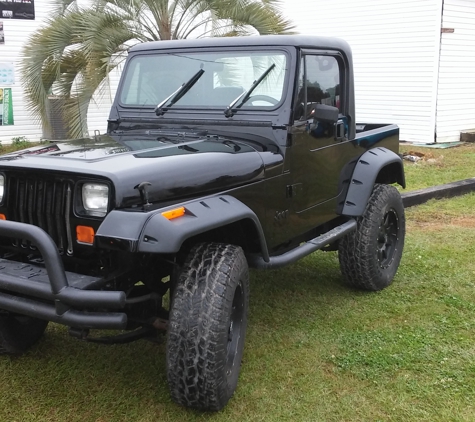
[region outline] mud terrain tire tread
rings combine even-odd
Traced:
[[[375,184],[364,213],[357,221],[357,229],[343,238],[339,245],[339,259],[341,271],[349,285],[361,289],[373,291],[381,290],[390,285],[397,271],[401,259],[405,234],[405,221],[404,208],[400,194],[395,187],[389,185]],[[397,230],[393,228],[397,234],[391,255],[387,260],[387,265],[382,266],[378,256],[378,236],[383,219],[389,212],[392,217],[393,221],[397,221]]]
[[[216,411],[222,409],[230,399],[236,389],[243,351],[247,319],[249,291],[249,278],[247,261],[241,248],[233,245],[213,243],[198,244],[191,250],[179,276],[173,294],[168,331],[167,350],[167,377],[172,398],[179,404],[197,409]],[[238,328],[235,352],[231,369],[226,365],[228,353],[228,343],[231,332],[230,328],[231,314],[236,307],[235,292],[240,292],[238,299],[242,315]]]

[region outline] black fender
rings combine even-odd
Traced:
[[[240,201],[229,195],[214,196],[177,204],[149,212],[135,212],[115,210],[109,213],[95,235],[96,246],[133,252],[173,254],[179,251],[184,241],[194,236],[241,220],[248,219],[252,221],[258,234],[261,252],[264,260],[268,261],[269,257],[264,234],[258,218],[252,210]],[[184,206],[185,211],[184,215],[173,219],[167,219],[161,213]]]
[[[405,180],[403,164],[401,157],[389,149],[382,147],[378,147],[369,150],[362,154],[355,165],[341,213],[346,216],[362,216],[373,189],[375,183],[397,183],[405,188]]]

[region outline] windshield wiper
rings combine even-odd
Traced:
[[[255,80],[249,89],[240,95],[225,109],[224,113],[225,117],[232,117],[236,113],[238,109],[242,107],[244,104],[250,97],[252,93],[268,75],[275,67],[275,64],[273,64],[256,80]],[[240,102],[237,106],[234,105]]]
[[[159,116],[163,115],[169,108],[183,97],[195,84],[198,81],[205,71],[201,68],[196,74],[192,76],[189,80],[181,85],[178,89],[165,99],[156,106],[155,111],[155,115]]]

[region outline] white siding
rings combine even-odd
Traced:
[[[397,123],[400,127],[402,140],[430,143],[434,141],[438,56],[439,49],[442,0],[402,0],[398,2],[391,0],[372,1],[368,0],[284,0],[283,7],[286,16],[294,21],[297,31],[304,34],[335,36],[345,39],[352,46],[355,70],[356,100],[357,121],[364,122]]]
[[[439,82],[437,104],[437,142],[459,141],[461,131],[475,128],[475,0],[444,0],[443,23],[443,28],[452,28],[455,32],[442,34],[440,57]]]
[[[40,140],[42,133],[41,125],[37,122],[33,121],[31,114],[26,108],[18,66],[21,50],[25,41],[48,17],[53,4],[52,0],[35,0],[35,20],[21,20],[0,18],[4,25],[5,44],[0,44],[0,62],[14,63],[15,69],[15,85],[0,85],[0,87],[12,88],[13,107],[14,119],[14,125],[10,126],[0,126],[0,141],[5,144],[10,143],[12,137],[21,136],[25,136],[31,140]]]
[[[92,101],[90,102],[88,110],[87,119],[89,134],[92,136],[97,129],[101,133],[105,133],[107,126],[107,119],[108,119],[111,107],[118,85],[122,68],[122,66],[119,66],[110,72],[109,77],[105,80],[103,85],[95,94]]]
[[[440,36],[442,0],[402,0],[398,2],[387,0],[282,0],[284,14],[295,23],[297,32],[305,34],[336,36],[346,39],[353,47],[355,70],[357,120],[363,122],[385,122],[398,124],[401,129],[401,139],[419,142],[433,142],[437,122],[437,142],[458,140],[460,131],[475,128],[475,0],[444,0],[443,28],[454,28],[454,33],[445,33]],[[25,105],[18,68],[19,56],[24,43],[29,35],[45,22],[53,5],[53,0],[35,0],[36,20],[24,20],[0,19],[4,22],[5,44],[0,44],[0,62],[14,63],[16,82],[12,86],[15,124],[11,126],[0,126],[0,142],[7,143],[15,136],[25,136],[32,140],[39,140],[42,135],[41,125],[33,120]],[[111,102],[115,94],[120,72],[112,73],[102,95],[96,95],[89,108],[88,124],[91,134],[95,129],[103,132],[106,128]]]
[[[21,84],[21,79],[18,67],[21,51],[29,36],[46,22],[54,3],[52,0],[35,0],[35,20],[21,20],[0,18],[4,25],[5,44],[0,44],[0,63],[13,63],[15,67],[15,85],[0,84],[0,87],[12,88],[14,125],[10,126],[0,126],[0,142],[6,144],[11,142],[12,137],[23,136],[34,142],[40,140],[43,134],[41,124],[33,119],[31,114],[27,109]],[[110,110],[111,102],[116,90],[120,72],[112,71],[109,83],[102,92],[96,95],[90,105],[88,113],[88,127],[91,134],[96,130],[105,131]]]

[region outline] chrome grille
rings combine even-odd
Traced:
[[[42,177],[30,178],[8,175],[8,200],[7,205],[9,212],[9,219],[38,226],[47,232],[57,244],[59,253],[73,255],[73,247],[70,226],[70,215],[72,203],[72,194],[73,184],[70,180],[40,178]],[[26,240],[19,239],[14,242],[15,246],[34,249]]]

